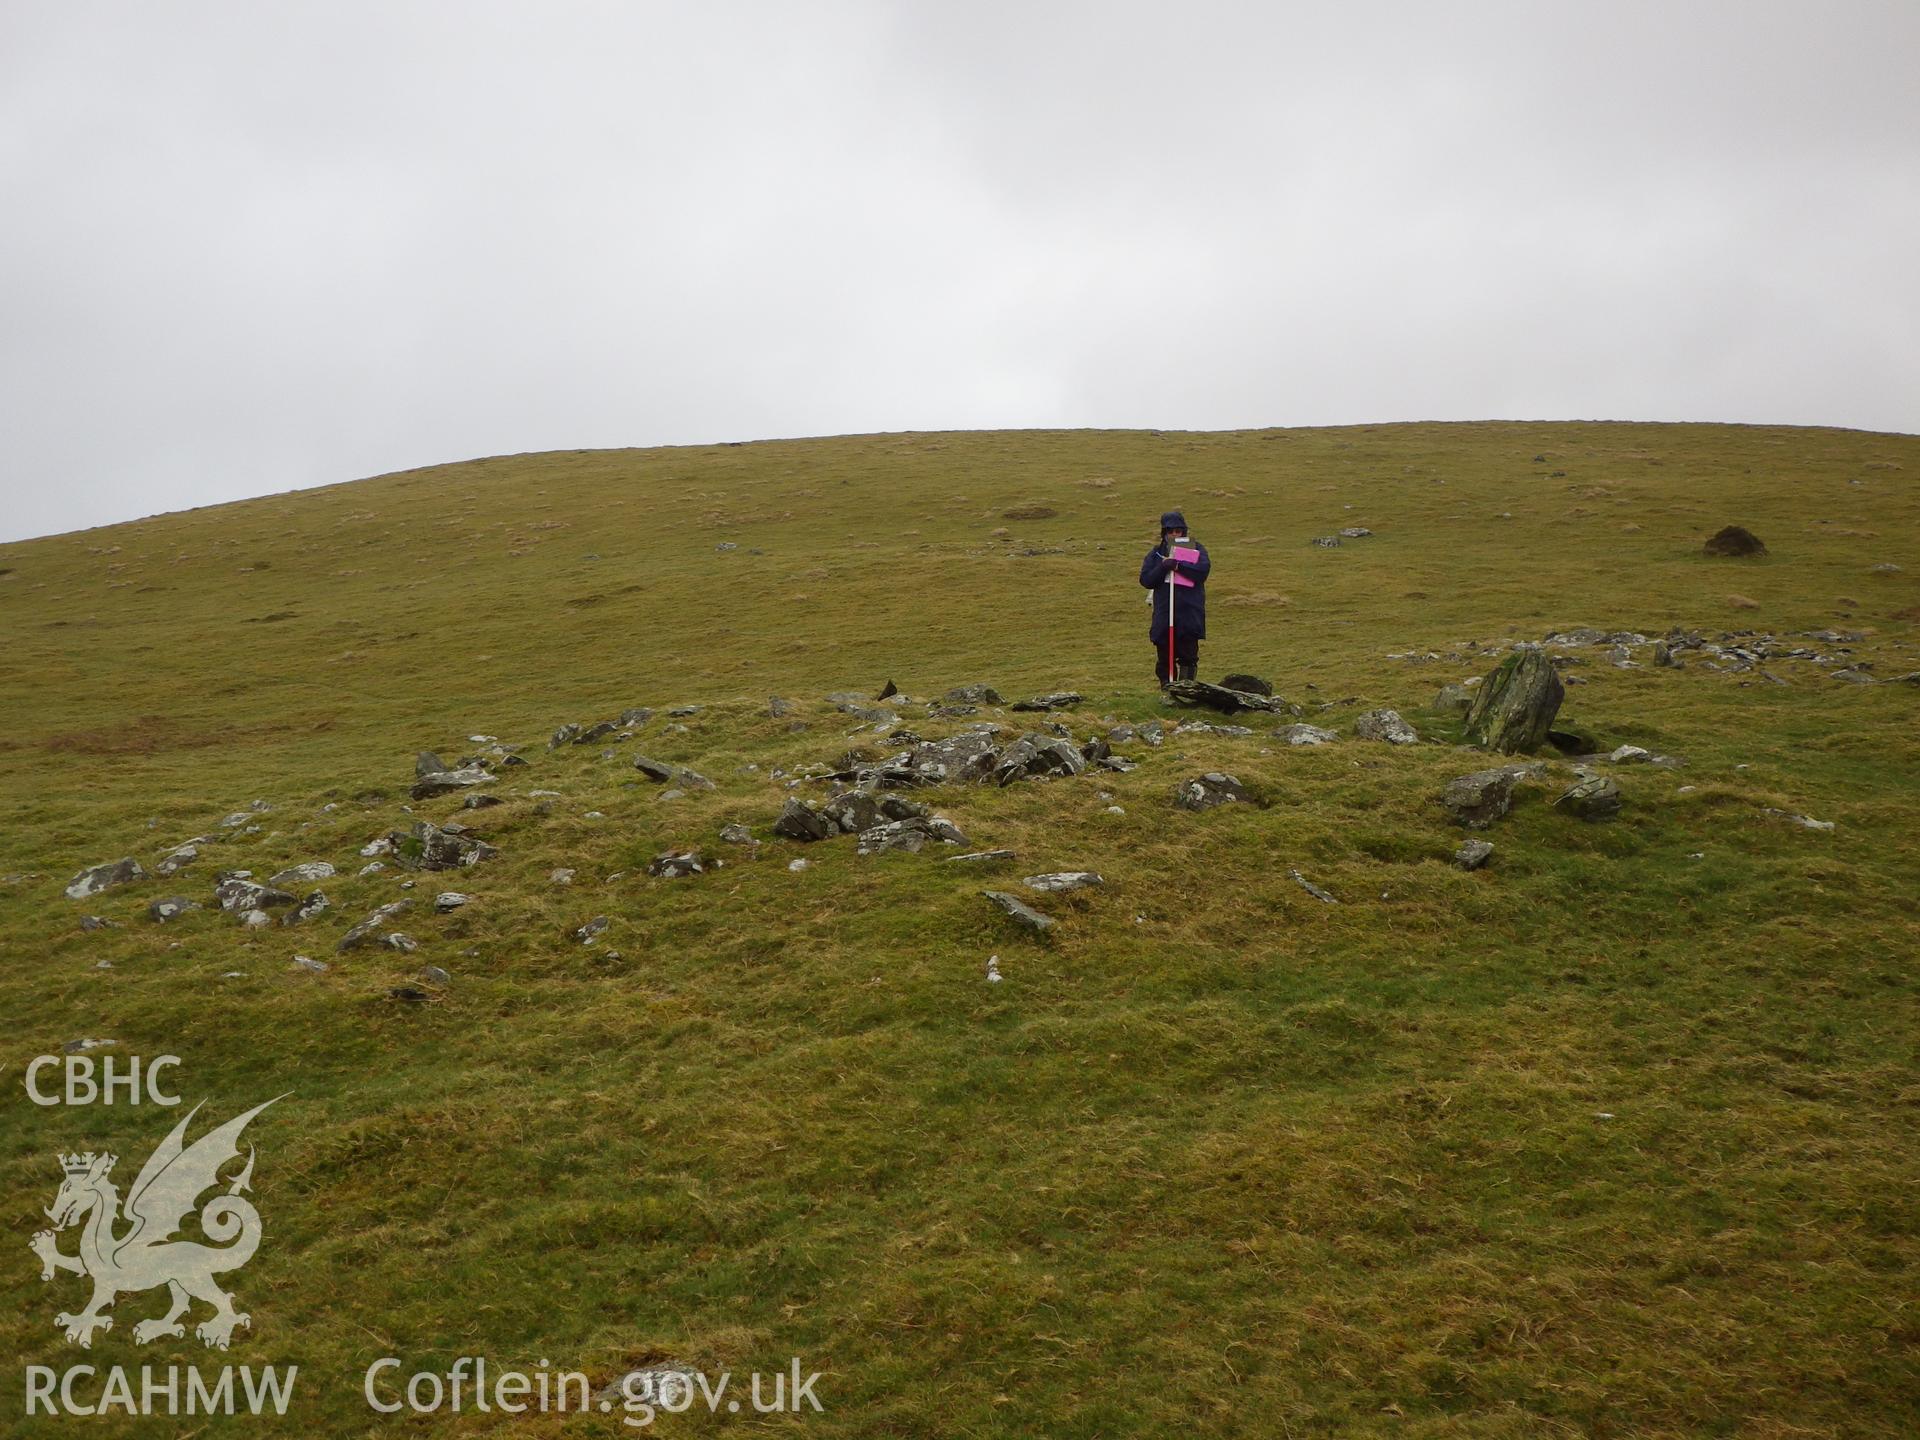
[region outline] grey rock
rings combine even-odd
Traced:
[[[1014,860],[1015,852],[1009,849],[995,849],[993,850],[968,852],[943,858],[942,863],[973,865],[987,865]]]
[[[1053,929],[1056,923],[1053,919],[1033,909],[1016,896],[997,890],[982,891],[984,896],[997,906],[1017,924],[1037,934],[1044,935]]]
[[[613,734],[620,728],[614,721],[609,720],[595,723],[577,731],[572,737],[571,744],[582,745],[593,743]]]
[[[451,979],[450,974],[443,968],[432,964],[423,968],[419,973],[419,978],[430,984],[443,987],[449,985]]]
[[[410,788],[410,798],[417,800],[429,799],[459,790],[494,784],[497,777],[489,771],[478,766],[470,766],[457,769],[440,771],[421,778]]]
[[[1257,694],[1264,697],[1272,697],[1274,693],[1273,684],[1262,678],[1245,672],[1236,672],[1222,677],[1219,683],[1221,688],[1245,694]]]
[[[435,898],[434,909],[436,913],[445,914],[450,913],[470,903],[470,896],[462,892],[448,891],[439,893]]]
[[[153,872],[160,876],[171,876],[187,865],[197,861],[200,854],[199,847],[211,842],[208,836],[197,836],[180,844],[156,862]]]
[[[581,726],[576,723],[569,723],[560,726],[549,740],[548,748],[552,750],[566,744],[572,743],[581,732]]]
[[[84,899],[112,888],[146,879],[147,873],[137,860],[130,856],[118,860],[97,865],[81,871],[68,882],[64,892],[67,898],[74,900]]]
[[[1168,686],[1165,693],[1175,703],[1187,706],[1201,706],[1228,715],[1249,711],[1284,714],[1296,713],[1293,706],[1282,697],[1250,691],[1242,691],[1198,681],[1180,681]]]
[[[1088,762],[1068,740],[1028,733],[1001,752],[992,773],[993,782],[1004,786],[1021,779],[1080,774]]]
[[[1338,535],[1328,535],[1314,538],[1311,543],[1314,547],[1323,548],[1339,548],[1342,542]]]
[[[149,918],[157,923],[166,923],[188,912],[203,908],[199,903],[186,897],[175,896],[152,900],[148,907]]]
[[[282,925],[296,925],[304,923],[330,908],[329,898],[322,892],[317,890],[310,893],[282,917]]]
[[[758,843],[749,828],[742,824],[731,823],[721,828],[720,839],[727,843],[753,846]]]
[[[416,759],[416,779],[422,779],[430,775],[444,772],[451,768],[434,752],[420,752]]]
[[[610,918],[600,914],[591,918],[571,931],[570,938],[581,944],[592,945],[610,926]]]
[[[656,856],[648,863],[647,872],[650,876],[662,878],[681,878],[702,873],[708,868],[708,862],[696,851],[669,851]]]
[[[1819,820],[1800,814],[1772,807],[1765,807],[1762,813],[1805,829],[1826,832],[1836,830],[1835,822]]]
[[[789,797],[771,827],[774,833],[785,838],[805,843],[827,839],[839,832],[837,826],[823,814],[797,797]]]
[[[1370,538],[1374,533],[1369,528],[1361,526],[1344,527],[1337,533],[1344,538]]]
[[[315,974],[324,974],[329,971],[330,965],[303,955],[295,955],[291,962],[291,967]]]
[[[83,932],[92,932],[114,927],[115,923],[107,918],[95,915],[87,915],[80,918],[79,927]]]
[[[860,789],[855,788],[837,793],[822,806],[820,813],[842,833],[859,834],[886,822],[925,817],[930,813],[928,807],[893,793]]]
[[[1461,684],[1449,684],[1442,687],[1438,692],[1431,708],[1437,712],[1466,714],[1472,707],[1474,697],[1471,690]]]
[[[1174,798],[1177,807],[1197,811],[1228,803],[1250,803],[1252,796],[1234,776],[1218,772],[1209,772],[1180,783],[1175,789]]]
[[[245,921],[249,913],[294,906],[298,903],[298,898],[290,892],[256,883],[250,880],[236,878],[222,881],[214,890],[214,896],[222,911]]]
[[[1079,692],[1062,691],[1036,695],[1012,705],[1011,710],[1018,712],[1043,712],[1069,709],[1082,703],[1084,698]]]
[[[403,933],[395,932],[385,936],[383,942],[386,948],[402,953],[412,953],[418,949],[418,941]]]
[[[365,948],[387,947],[386,925],[392,919],[412,908],[412,900],[400,899],[379,907],[363,920],[348,930],[336,946],[337,952],[344,953]]]
[[[304,862],[282,870],[270,877],[270,884],[279,887],[290,887],[315,883],[335,876],[337,872],[331,863],[323,861]]]
[[[948,690],[942,698],[950,704],[963,705],[1001,705],[1005,703],[1001,695],[993,688],[987,685],[975,683],[958,686]]]
[[[501,797],[495,794],[485,793],[470,793],[463,798],[462,808],[469,811],[498,806],[504,803]]]
[[[1338,738],[1334,731],[1304,723],[1295,723],[1276,730],[1274,734],[1291,746],[1315,746],[1333,743]]]
[[[1586,821],[1603,821],[1613,818],[1622,809],[1622,797],[1617,783],[1610,777],[1593,776],[1579,780],[1553,802],[1555,807]]]
[[[961,845],[968,843],[964,834],[950,820],[938,815],[927,815],[885,822],[861,832],[858,837],[857,853],[864,855],[897,851],[916,853],[934,844]]]
[[[1336,904],[1340,903],[1334,896],[1308,879],[1297,869],[1290,869],[1288,873],[1290,878],[1307,893],[1317,900],[1327,904]]]
[[[1356,738],[1375,740],[1397,745],[1417,744],[1418,734],[1395,710],[1379,708],[1364,713],[1355,719],[1353,731]]]
[[[1641,747],[1623,743],[1606,756],[1610,762],[1621,764],[1642,763],[1649,763],[1657,758],[1649,751]]]
[[[1519,775],[1515,767],[1501,767],[1474,772],[1449,780],[1442,796],[1442,802],[1455,822],[1467,828],[1485,828],[1509,812],[1513,786]]]
[[[1464,841],[1454,855],[1454,863],[1464,870],[1473,871],[1483,867],[1494,852],[1494,846],[1489,842],[1482,839],[1471,838]]]
[[[415,822],[409,832],[393,831],[388,834],[394,860],[403,867],[412,870],[437,871],[471,866],[498,853],[496,848],[466,833],[465,828],[449,822],[441,827],[428,821]]]
[[[630,729],[643,725],[652,718],[654,712],[651,708],[643,706],[633,706],[625,709],[618,715],[615,725],[621,729]]]
[[[1470,742],[1507,754],[1531,752],[1545,741],[1564,697],[1564,686],[1544,652],[1530,647],[1514,651],[1485,678],[1466,717],[1465,736]]]
[[[1063,893],[1081,889],[1105,886],[1104,878],[1096,872],[1054,872],[1024,877],[1022,882],[1027,888],[1044,893]]]
[[[572,884],[575,877],[576,871],[570,868],[556,868],[550,872],[548,879],[550,884],[561,886]]]

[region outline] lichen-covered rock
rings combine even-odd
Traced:
[[[199,847],[211,842],[209,836],[195,836],[181,843],[157,861],[153,872],[160,876],[170,876],[199,859]]]
[[[1431,708],[1439,713],[1457,713],[1464,714],[1472,708],[1474,695],[1471,690],[1461,684],[1449,684],[1442,687],[1438,692]]]
[[[1166,687],[1166,695],[1176,703],[1189,706],[1201,706],[1229,715],[1247,711],[1258,711],[1270,713],[1296,713],[1289,702],[1268,692],[1242,691],[1225,686],[1196,681],[1180,681]]]
[[[1364,713],[1355,719],[1353,731],[1356,738],[1375,740],[1397,745],[1417,744],[1418,734],[1396,711],[1386,708],[1379,708]]]
[[[348,930],[336,946],[337,952],[343,953],[364,948],[387,947],[388,938],[385,928],[389,921],[412,908],[412,900],[401,899],[379,907],[363,920]]]
[[[462,892],[447,891],[437,894],[434,901],[435,913],[444,914],[450,913],[470,903],[470,897]]]
[[[315,890],[309,894],[283,916],[281,923],[285,925],[298,925],[304,923],[330,908],[329,898],[323,892]]]
[[[1181,808],[1198,811],[1228,803],[1251,802],[1251,795],[1234,776],[1218,772],[1209,772],[1180,783],[1175,789],[1174,802]]]
[[[335,876],[337,870],[331,863],[322,861],[300,863],[282,870],[270,877],[270,883],[277,887],[288,888],[299,885],[312,884]]]
[[[1056,923],[1053,919],[1035,910],[1016,896],[1000,891],[988,890],[981,893],[997,906],[1017,924],[1037,934],[1044,935],[1053,929]]]
[[[435,752],[419,752],[416,759],[416,779],[423,779],[428,776],[446,771],[450,768]]]
[[[1081,704],[1084,698],[1079,692],[1047,692],[1016,703],[1010,708],[1017,712],[1041,712],[1067,709]]]
[[[1519,773],[1514,767],[1500,767],[1475,772],[1457,777],[1449,781],[1441,797],[1454,822],[1468,828],[1485,828],[1509,812],[1512,790]]]
[[[696,851],[669,851],[656,856],[648,865],[648,874],[659,878],[681,878],[702,873],[707,867],[707,861]]]
[[[147,873],[137,860],[131,857],[125,857],[118,860],[93,866],[78,873],[67,884],[64,892],[67,898],[74,900],[84,899],[108,889],[146,879]]]
[[[1101,887],[1105,884],[1104,878],[1096,872],[1083,872],[1056,872],[1025,877],[1022,882],[1027,888],[1044,893],[1063,893],[1081,889]]]
[[[233,878],[224,880],[214,889],[214,896],[223,912],[245,921],[250,913],[295,906],[299,898],[287,891],[256,883],[247,879]]]
[[[916,853],[932,845],[966,845],[966,836],[947,818],[937,815],[927,815],[886,822],[859,833],[856,853],[864,855],[893,851]]]
[[[924,817],[930,813],[928,807],[893,793],[855,788],[837,793],[821,807],[820,813],[844,834],[859,834],[887,822]]]
[[[450,822],[445,827],[422,821],[414,824],[409,832],[393,831],[387,837],[394,860],[406,869],[434,871],[471,866],[498,853],[494,847],[468,834],[465,829]]]
[[[558,748],[563,745],[572,743],[581,732],[581,726],[577,723],[570,722],[559,727],[550,739],[548,746],[550,750]]]
[[[1284,727],[1274,732],[1277,738],[1282,738],[1289,746],[1315,746],[1333,743],[1338,737],[1334,731],[1304,723],[1296,723]]]
[[[1565,695],[1564,686],[1545,652],[1528,646],[1507,656],[1482,682],[1465,720],[1465,737],[1472,743],[1507,754],[1531,752],[1545,741]]]
[[[984,684],[975,683],[958,686],[947,691],[943,698],[948,704],[1001,705],[1005,703],[1000,694],[993,688]]]
[[[1454,855],[1454,863],[1463,870],[1472,871],[1483,867],[1494,852],[1494,846],[1489,842],[1482,839],[1473,838],[1465,840]]]
[[[175,896],[152,900],[148,907],[149,918],[157,923],[167,923],[190,911],[203,908],[199,903],[186,897]]]
[[[1554,803],[1554,807],[1588,822],[1612,819],[1622,809],[1622,797],[1617,783],[1610,777],[1595,776],[1582,779],[1567,790]]]
[[[497,777],[491,772],[475,764],[456,769],[446,769],[428,774],[417,780],[410,790],[410,797],[415,800],[422,800],[464,789],[493,784]]]
[[[994,782],[1003,786],[1024,778],[1079,774],[1086,768],[1087,760],[1067,739],[1027,733],[1000,753],[992,775]]]

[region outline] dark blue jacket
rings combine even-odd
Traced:
[[[1174,618],[1177,634],[1199,639],[1205,638],[1205,583],[1210,570],[1210,560],[1204,546],[1189,537],[1179,542],[1184,547],[1199,550],[1198,562],[1173,562],[1161,545],[1150,548],[1142,562],[1139,584],[1153,592],[1153,610],[1149,639],[1157,645],[1164,639],[1168,626],[1168,572],[1178,563],[1179,572],[1196,583],[1191,587],[1173,587],[1177,608]]]

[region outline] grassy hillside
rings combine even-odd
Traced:
[[[820,1370],[823,1414],[660,1418],[662,1432],[845,1435],[1910,1436],[1916,1428],[1920,807],[1920,671],[1920,438],[1822,430],[1614,424],[1478,424],[1298,431],[923,434],[483,459],[0,547],[0,875],[0,1187],[14,1259],[0,1267],[7,1414],[26,1364],[299,1363],[298,1434],[619,1434],[619,1416],[381,1418],[360,1397],[370,1360],[581,1368],[599,1384],[655,1360],[718,1371]],[[1061,716],[976,715],[1086,737],[1168,713],[1153,687],[1137,565],[1163,507],[1182,505],[1215,560],[1202,676],[1250,669],[1342,739],[1316,749],[1217,733],[1117,745],[1138,769],[919,795],[1014,864],[987,871],[770,835],[794,772],[889,747],[824,696],[897,682],[914,732],[952,733],[920,703],[964,682],[1086,695]],[[288,1090],[250,1129],[266,1241],[231,1286],[254,1321],[224,1358],[192,1341],[133,1342],[159,1292],[122,1297],[116,1327],[82,1353],[53,1327],[86,1293],[74,1275],[43,1285],[28,1243],[61,1180],[55,1150],[115,1149],[126,1181],[180,1111],[32,1106],[21,1069],[80,1036],[115,1040],[103,1054],[183,1057],[176,1085],[215,1122]],[[1491,831],[1493,862],[1467,874],[1438,796],[1448,778],[1487,764],[1430,705],[1439,686],[1488,671],[1508,643],[1568,629],[1762,631],[1829,656],[1732,672],[1574,646],[1563,723],[1685,762],[1617,767],[1621,817],[1587,825],[1550,807],[1574,773],[1558,756]],[[210,905],[217,872],[331,861],[330,909],[304,926],[245,929]],[[452,874],[360,873],[362,845],[418,818],[468,821],[500,854]],[[486,811],[408,798],[416,751],[467,756],[475,734],[525,748]],[[192,866],[75,903],[61,889],[78,869],[215,834]],[[979,892],[1069,868],[1101,871],[1102,889],[1029,899],[1059,922],[1045,942],[1014,928]],[[348,925],[403,896],[417,953],[333,950]],[[1237,775],[1256,804],[1176,811],[1172,785],[1209,769]],[[654,707],[633,737],[547,749],[553,729]],[[1426,737],[1403,748],[1351,737],[1354,716],[1388,705]],[[631,767],[637,751],[714,779],[673,799]],[[1708,559],[1700,543],[1727,522],[1761,535],[1765,558]],[[649,877],[652,856],[694,846],[726,866],[681,880]],[[100,1419],[96,1434],[187,1434],[187,1421]],[[160,925],[147,904],[176,894],[209,906]],[[1323,550],[1309,540],[1354,525],[1375,533]],[[193,1433],[270,1433],[239,1419]]]

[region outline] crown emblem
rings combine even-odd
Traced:
[[[94,1152],[73,1153],[59,1153],[59,1161],[64,1172],[69,1175],[82,1175],[89,1172],[96,1158]]]

